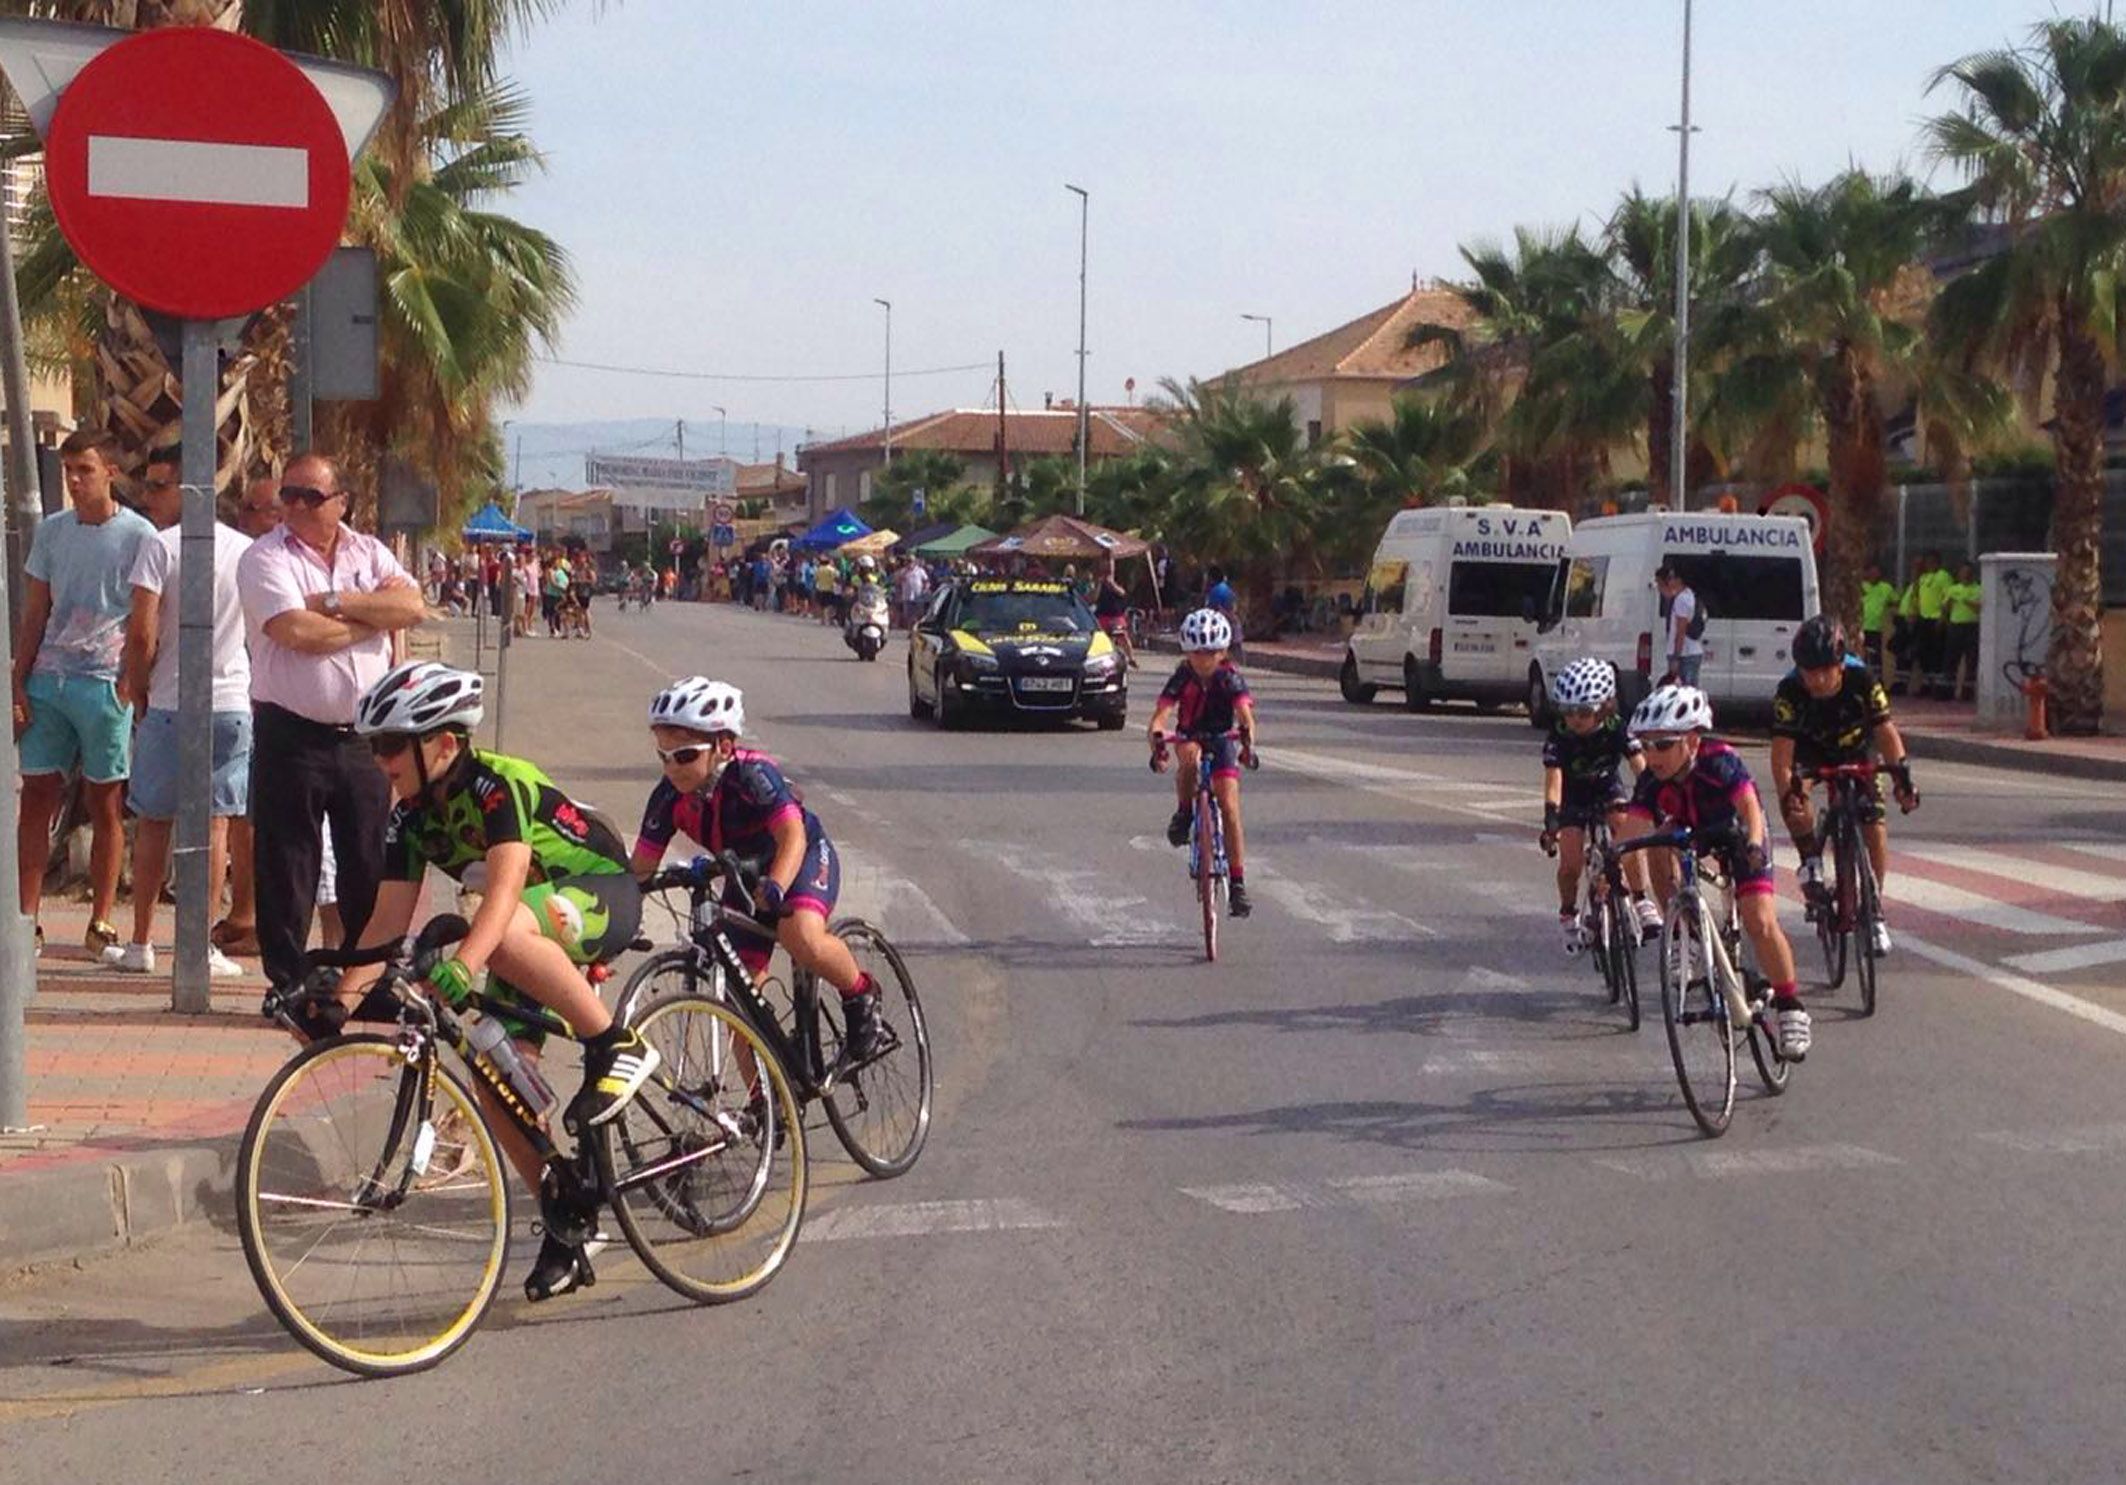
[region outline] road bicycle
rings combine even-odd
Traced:
[[[1832,865],[1830,880],[1806,894],[1806,910],[1824,956],[1827,988],[1840,989],[1850,960],[1857,983],[1862,1017],[1874,1015],[1877,1005],[1879,971],[1874,943],[1882,915],[1879,884],[1866,846],[1863,817],[1884,767],[1870,760],[1854,763],[1818,766],[1799,776],[1802,789],[1817,782],[1827,786],[1828,796],[1819,829],[1822,846]],[[1906,812],[1918,804],[1918,795],[1910,792]]]
[[[773,938],[775,930],[757,919],[753,896],[758,881],[733,852],[726,851],[693,864],[659,871],[644,881],[645,896],[680,890],[687,894],[687,941],[652,956],[634,971],[622,992],[616,1016],[647,1015],[667,1000],[703,997],[732,1009],[788,1073],[799,1106],[822,1103],[829,1124],[852,1160],[873,1177],[898,1177],[913,1166],[927,1139],[933,1113],[934,1071],[927,1026],[912,975],[902,956],[881,930],[858,918],[842,918],[830,926],[881,990],[882,1043],[862,1060],[849,1058],[840,995],[823,992],[815,974],[799,969],[792,972],[787,1018],[778,1012],[767,982],[747,970],[730,935],[734,929]],[[736,884],[743,907],[725,905],[713,889],[719,880]]]
[[[1746,1042],[1766,1092],[1774,1097],[1784,1093],[1793,1066],[1780,1053],[1768,982],[1744,961],[1735,895],[1720,865],[1699,860],[1726,842],[1703,838],[1684,827],[1617,844],[1618,854],[1655,848],[1673,851],[1677,866],[1677,885],[1666,907],[1659,965],[1659,978],[1667,1040],[1685,1103],[1704,1135],[1716,1138],[1729,1128],[1735,1100],[1738,1042]]]
[[[1203,938],[1207,962],[1217,961],[1219,922],[1227,911],[1230,867],[1226,851],[1222,813],[1217,804],[1207,758],[1199,757],[1195,796],[1191,809],[1188,868],[1201,908]],[[1192,742],[1206,748],[1215,742],[1240,739],[1238,730],[1219,732],[1197,731],[1159,734],[1151,766],[1154,772],[1163,771],[1168,746]],[[1250,748],[1243,756],[1244,765],[1251,770],[1259,768],[1259,756]]]
[[[538,1198],[543,1230],[573,1245],[593,1239],[601,1209],[610,1209],[626,1242],[657,1279],[697,1304],[727,1303],[754,1295],[780,1271],[798,1237],[809,1183],[799,1106],[777,1054],[738,1015],[704,996],[673,996],[642,1008],[630,1023],[662,1056],[651,1078],[611,1122],[581,1132],[571,1153],[557,1149],[544,1126],[556,1096],[488,1015],[475,1020],[413,988],[468,927],[463,917],[441,915],[415,937],[368,950],[311,953],[301,985],[267,996],[267,1014],[306,1036],[305,1011],[336,992],[339,969],[382,962],[385,971],[356,1016],[391,1023],[389,1032],[350,1032],[310,1041],[271,1078],[254,1107],[239,1150],[234,1186],[244,1257],[271,1311],[301,1344],[334,1366],[365,1376],[393,1376],[432,1367],[466,1342],[500,1287],[510,1236],[511,1183],[490,1121],[503,1119],[537,1154],[545,1169]],[[570,1037],[559,1016],[490,984],[467,1006]],[[728,1073],[742,1057],[751,1071],[746,1080]]]
[[[1641,1011],[1637,979],[1637,953],[1640,931],[1606,814],[1596,811],[1584,821],[1585,848],[1576,891],[1575,920],[1580,926],[1582,943],[1607,990],[1610,1003],[1623,1007],[1629,1030],[1641,1029]],[[1556,854],[1554,844],[1547,853]]]

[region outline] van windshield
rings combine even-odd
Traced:
[[[1546,608],[1556,568],[1546,563],[1461,562],[1451,564],[1447,611],[1454,616],[1503,618],[1534,621]]]
[[[1686,584],[1705,601],[1708,622],[1722,619],[1797,622],[1805,618],[1802,563],[1798,558],[1748,555],[1720,552],[1670,552],[1665,555],[1665,561],[1677,569]]]

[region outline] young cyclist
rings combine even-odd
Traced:
[[[660,1056],[634,1030],[617,1025],[580,968],[617,953],[632,940],[640,917],[640,895],[616,833],[568,799],[535,764],[473,748],[469,735],[483,717],[481,678],[426,660],[394,668],[364,695],[357,709],[355,730],[366,738],[398,801],[387,825],[385,875],[361,943],[368,948],[407,935],[422,897],[424,873],[432,866],[483,894],[467,935],[426,977],[430,992],[455,1005],[463,1005],[483,970],[490,972],[489,995],[515,990],[561,1015],[583,1040],[583,1088],[566,1108],[565,1121],[573,1130],[604,1124],[619,1113],[659,1064]],[[548,1233],[524,1289],[537,1302],[596,1282],[586,1252]],[[540,1161],[509,1119],[492,1119],[495,1136],[536,1194],[543,1174]],[[325,1021],[355,1005],[382,969],[372,965],[346,971]],[[537,1062],[541,1036],[530,1024],[499,1014],[527,1060]],[[493,1096],[476,1082],[483,1104]]]
[[[1759,968],[1770,982],[1781,1056],[1803,1061],[1811,1046],[1811,1021],[1799,997],[1794,955],[1776,917],[1767,823],[1755,785],[1739,754],[1725,742],[1705,735],[1712,726],[1712,706],[1702,689],[1673,683],[1655,689],[1636,709],[1629,729],[1643,746],[1646,765],[1626,810],[1658,825],[1687,825],[1697,834],[1700,850],[1720,854],[1729,875],[1743,929],[1752,945]],[[1652,864],[1656,884],[1664,893],[1670,889],[1673,866],[1662,852]]]
[[[835,987],[842,999],[848,1058],[858,1061],[876,1054],[884,1038],[879,987],[827,925],[839,898],[839,858],[817,817],[804,806],[771,756],[739,745],[744,732],[743,693],[731,685],[696,676],[674,682],[651,701],[647,718],[665,775],[648,800],[630,864],[638,879],[656,871],[673,836],[680,833],[711,854],[730,850],[759,875],[752,916],[775,929],[774,939],[733,931],[732,940],[746,966],[756,975],[765,970],[779,942],[795,964]],[[742,884],[727,881],[723,901],[730,906],[744,908]]]
[[[1876,675],[1860,658],[1848,653],[1842,625],[1822,614],[1803,623],[1791,646],[1795,666],[1775,688],[1770,765],[1783,817],[1801,861],[1799,875],[1804,894],[1816,899],[1823,891],[1822,847],[1810,798],[1808,773],[1818,767],[1862,762],[1877,754],[1894,780],[1897,800],[1906,813],[1918,805],[1901,735],[1892,718],[1888,694]],[[1873,793],[1862,802],[1862,832],[1878,886],[1887,878],[1888,831],[1879,776]],[[1875,955],[1887,955],[1893,946],[1885,921],[1877,916],[1871,946]]]
[[[1540,843],[1546,854],[1557,855],[1561,929],[1567,954],[1577,954],[1585,943],[1577,911],[1578,885],[1584,862],[1588,822],[1606,816],[1613,836],[1620,838],[1627,832],[1623,806],[1628,796],[1619,771],[1627,763],[1635,776],[1644,768],[1641,748],[1615,711],[1616,678],[1609,663],[1585,657],[1567,665],[1555,677],[1551,696],[1557,717],[1543,749],[1545,810]],[[1641,853],[1625,857],[1624,870],[1642,939],[1659,934],[1662,924],[1660,912],[1647,895],[1646,866]]]
[[[1177,807],[1167,826],[1167,839],[1178,848],[1188,843],[1199,766],[1210,766],[1213,789],[1222,817],[1229,868],[1229,912],[1238,919],[1252,912],[1244,881],[1244,843],[1239,795],[1239,770],[1253,755],[1256,732],[1254,705],[1245,680],[1226,655],[1234,634],[1228,618],[1207,607],[1187,615],[1180,630],[1184,659],[1159,694],[1149,728],[1154,767],[1163,773],[1167,759],[1167,735],[1171,727],[1186,732],[1221,734],[1238,729],[1238,740],[1221,737],[1208,743],[1182,742],[1178,747],[1180,765],[1176,777]]]

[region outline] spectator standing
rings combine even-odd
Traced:
[[[1214,564],[1207,567],[1204,606],[1223,614],[1231,624],[1232,634],[1231,655],[1237,664],[1244,656],[1244,640],[1243,627],[1237,611],[1237,596],[1221,566]]]
[[[52,826],[63,801],[67,774],[79,767],[93,831],[90,871],[93,913],[83,944],[95,958],[116,959],[119,936],[111,921],[124,846],[123,797],[131,761],[132,699],[122,688],[121,668],[133,562],[154,528],[146,518],[119,505],[112,491],[118,441],[104,429],[81,429],[61,444],[61,461],[71,508],[46,517],[39,525],[25,563],[25,592],[13,663],[13,723],[18,741],[22,788],[17,848],[22,913],[36,921],[50,852]]]
[[[1118,578],[1115,560],[1111,556],[1104,561],[1093,606],[1096,621],[1101,629],[1108,633],[1122,655],[1128,669],[1138,669],[1128,620],[1129,594]]]
[[[286,522],[242,554],[237,581],[250,637],[256,749],[261,765],[250,803],[256,841],[258,936],[267,977],[283,987],[297,979],[313,916],[321,867],[321,823],[331,821],[346,942],[365,928],[383,869],[383,841],[392,801],[388,784],[352,728],[357,700],[389,669],[394,634],[419,622],[425,612],[420,591],[384,544],[343,524],[348,499],[337,464],[322,455],[305,454],[288,467],[280,491]]]
[[[930,587],[929,574],[921,561],[910,557],[895,576],[895,592],[899,605],[901,627],[912,629],[923,609]]]
[[[1655,576],[1667,630],[1667,674],[1684,686],[1698,686],[1704,653],[1703,639],[1691,633],[1698,611],[1698,597],[1674,567],[1664,563],[1657,570]]]
[[[1865,566],[1861,593],[1862,609],[1863,658],[1879,679],[1887,677],[1885,665],[1888,649],[1888,637],[1898,593],[1896,587],[1885,579],[1880,562],[1871,561]]]
[[[152,937],[161,891],[168,874],[172,828],[179,794],[179,659],[175,623],[165,624],[165,595],[178,591],[181,551],[181,454],[173,448],[152,455],[147,466],[146,501],[149,517],[159,529],[140,545],[130,577],[132,591],[123,662],[124,690],[147,701],[136,739],[138,748],[128,793],[135,817],[132,938],[119,952],[117,967],[127,973],[152,974],[156,966]],[[219,523],[214,529],[211,823],[208,860],[209,902],[219,905],[228,864],[230,822],[246,813],[251,760],[250,668],[236,577],[238,564],[251,539]],[[210,943],[207,962],[212,976],[238,976],[242,969],[219,947]]]
[[[557,549],[548,552],[544,567],[543,611],[550,637],[559,637],[561,617],[560,612],[562,601],[569,594],[571,583],[570,565],[563,553]]]
[[[1922,559],[1922,575],[1918,580],[1916,604],[1919,618],[1918,632],[1920,644],[1920,695],[1947,698],[1949,692],[1944,663],[1947,638],[1947,615],[1948,592],[1955,584],[1954,574],[1944,566],[1938,552],[1929,551]]]
[[[1979,653],[1979,631],[1983,589],[1972,563],[1966,561],[1958,564],[1953,580],[1943,591],[1946,611],[1942,692],[1943,698],[1961,701],[1970,699],[1965,691],[1964,670],[1968,662],[1970,687],[1975,691]]]

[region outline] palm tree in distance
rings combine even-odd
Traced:
[[[2052,525],[2058,564],[2053,591],[2053,629],[2047,666],[2057,730],[2083,735],[2097,731],[2102,712],[2101,545],[2105,394],[2120,357],[2126,314],[2126,33],[2106,17],[2042,21],[2025,45],[1975,53],[1941,70],[1932,86],[1954,88],[1960,106],[1927,122],[1931,154],[1963,173],[1969,183],[1957,196],[1980,223],[2002,234],[1998,250],[1943,289],[1935,304],[1934,328],[1946,345],[2021,381],[2048,371],[2054,388],[2051,430],[2056,456]]]

